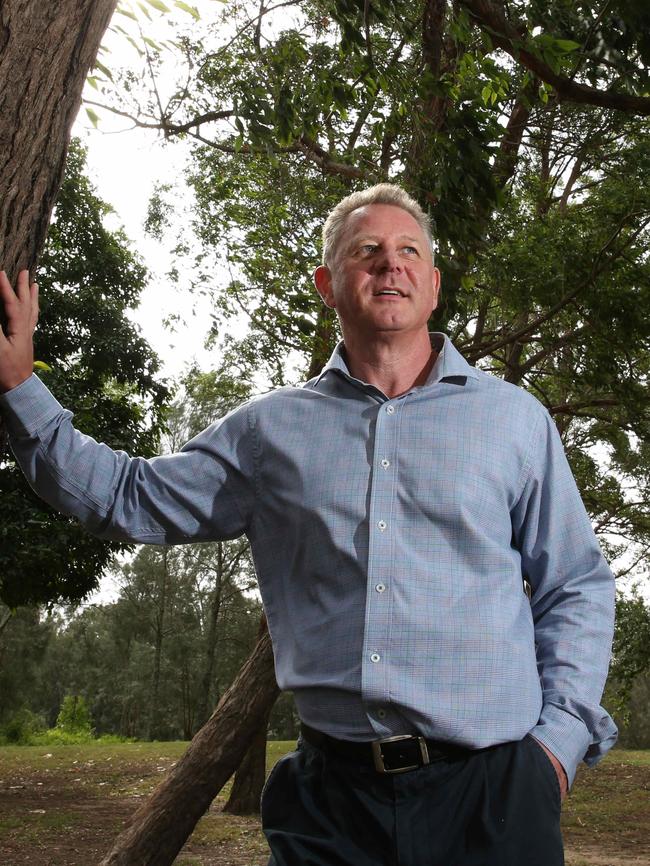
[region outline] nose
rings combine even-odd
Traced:
[[[384,247],[377,261],[377,265],[380,272],[395,272],[400,273],[402,269],[402,263],[399,257],[397,250]]]

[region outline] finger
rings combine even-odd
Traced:
[[[12,299],[15,295],[8,278],[4,270],[0,272],[0,294],[5,302]]]
[[[29,275],[29,271],[25,269],[20,271],[18,276],[16,293],[21,301],[28,301],[30,293]]]
[[[34,330],[37,324],[39,316],[39,288],[37,283],[33,283],[30,287],[31,313],[31,317],[30,322],[32,331]]]

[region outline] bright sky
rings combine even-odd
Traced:
[[[128,120],[103,112],[97,129],[93,126],[83,106],[72,133],[87,145],[89,175],[100,197],[114,208],[115,212],[107,221],[110,229],[123,228],[149,270],[150,278],[139,307],[131,316],[140,326],[145,337],[162,359],[164,375],[176,376],[195,358],[204,369],[210,367],[215,352],[205,352],[203,345],[209,323],[210,308],[208,300],[183,291],[184,279],[173,285],[165,275],[171,262],[169,239],[159,242],[145,235],[143,228],[150,197],[157,184],[177,181],[182,175],[190,148],[181,142],[166,145],[155,131],[134,129]],[[137,55],[124,37],[108,32],[103,43],[110,48],[110,54],[102,56],[104,63],[112,68],[127,67],[138,60]],[[117,597],[118,587],[113,577],[109,573],[102,579],[100,589],[89,597],[84,605],[109,602]],[[168,23],[169,16],[159,16],[152,10],[153,23],[147,25],[147,33],[155,38],[170,38],[173,32]],[[211,16],[219,5],[215,0],[193,0],[204,18]],[[172,332],[164,326],[164,319],[179,312],[186,323]],[[86,93],[91,100],[101,98],[92,88],[86,87]],[[129,27],[129,21],[116,14],[114,21]],[[187,15],[176,19],[183,25]]]
[[[207,299],[183,293],[183,275],[176,286],[165,276],[171,262],[169,250],[173,240],[159,242],[145,235],[143,228],[149,199],[157,183],[175,182],[181,179],[190,148],[182,142],[164,144],[160,135],[152,130],[134,129],[130,121],[99,110],[100,118],[98,128],[94,128],[83,105],[73,131],[87,146],[89,173],[100,197],[116,210],[108,222],[110,228],[123,227],[150,272],[150,279],[139,308],[133,316],[147,339],[163,360],[165,375],[175,376],[195,357],[203,367],[209,367],[211,355],[202,348],[209,323],[210,308]],[[138,55],[123,35],[108,31],[103,41],[110,51],[100,55],[103,62],[113,70],[139,63]],[[193,22],[187,14],[161,15],[151,9],[152,21],[148,22],[140,15],[148,35],[156,39],[174,38],[176,21],[180,27]],[[211,20],[222,5],[214,0],[193,0],[204,19]],[[178,312],[188,324],[172,333],[162,325],[166,317]],[[116,14],[113,22],[132,29],[136,26],[126,17]],[[87,85],[85,93],[88,99],[101,100],[101,96]],[[173,66],[173,57],[169,54],[170,73]]]

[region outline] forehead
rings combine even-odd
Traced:
[[[345,228],[345,234],[352,237],[357,237],[364,234],[384,234],[405,235],[412,238],[425,239],[424,232],[415,218],[408,212],[396,205],[382,204],[370,204],[357,208],[349,214]]]

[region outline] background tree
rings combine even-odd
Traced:
[[[64,405],[75,413],[75,423],[82,431],[118,448],[146,455],[154,454],[162,427],[168,390],[155,376],[160,363],[126,313],[137,305],[147,274],[120,232],[108,232],[102,221],[111,208],[96,196],[85,174],[85,150],[75,142],[69,152],[67,170],[41,259],[39,278],[41,290],[41,317],[35,337],[35,352],[43,368],[38,371]],[[7,606],[80,600],[98,585],[100,575],[119,545],[92,538],[73,520],[56,513],[32,493],[9,452],[0,464],[0,598]]]
[[[142,739],[191,739],[198,727],[198,714],[204,705],[205,649],[209,636],[215,641],[208,705],[213,706],[229,686],[255,642],[261,607],[257,598],[241,590],[250,585],[249,568],[246,564],[224,581],[220,610],[215,633],[211,635],[212,574],[192,567],[193,546],[178,548],[145,547],[116,574],[120,591],[114,602],[44,616],[35,608],[21,608],[0,638],[0,733],[27,711],[49,728],[59,724],[60,707],[73,696],[86,702],[97,735],[111,734]],[[165,563],[166,596],[162,640],[159,629],[160,613],[159,583]],[[208,550],[216,545],[201,545],[206,561]]]
[[[67,0],[44,7],[35,0],[5,0],[0,11],[0,103],[2,107],[4,145],[0,159],[0,257],[4,269],[14,284],[19,269],[26,267],[33,271],[45,240],[49,219],[63,175],[70,131],[78,110],[85,78],[95,59],[102,35],[115,8],[116,0]],[[2,545],[14,543],[9,533],[15,530],[10,524],[2,538]],[[10,593],[9,604],[14,605],[18,602]]]

